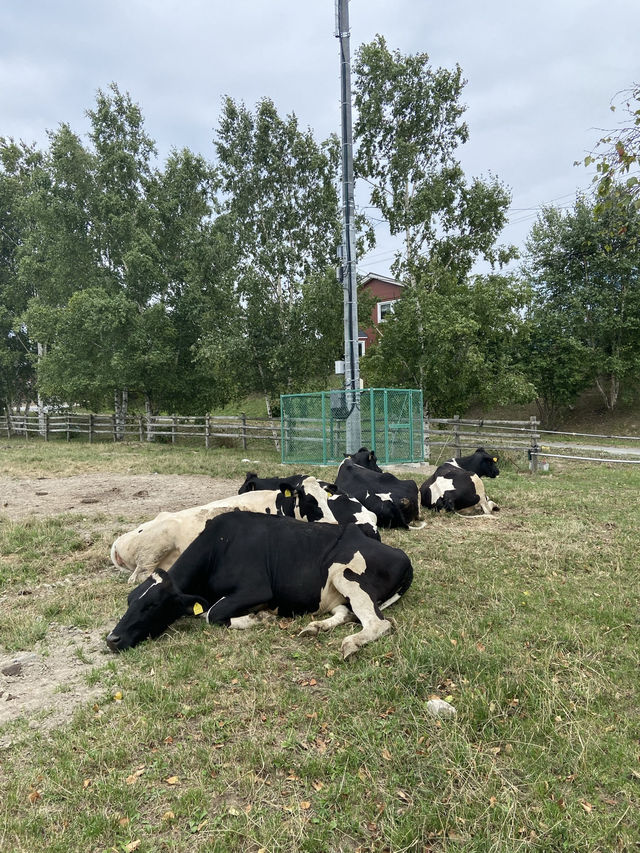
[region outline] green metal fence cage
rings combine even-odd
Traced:
[[[281,395],[281,446],[283,463],[328,464],[340,462],[346,453],[346,418],[348,413],[345,391],[338,390],[299,394]],[[424,436],[422,391],[413,389],[366,388],[360,391],[361,425],[362,445],[374,450],[381,464],[420,462],[424,461]]]

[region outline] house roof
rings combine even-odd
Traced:
[[[370,272],[365,275],[360,284],[365,286],[369,281],[375,280],[394,285],[401,287],[406,285],[402,282],[397,280],[391,277]]]

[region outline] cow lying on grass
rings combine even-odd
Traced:
[[[455,511],[464,514],[473,514],[479,509],[486,515],[499,511],[499,507],[492,501],[487,498],[483,482],[480,478],[484,476],[494,478],[500,474],[497,464],[497,457],[489,454],[480,446],[474,453],[468,456],[453,458],[439,466],[436,470],[420,487],[420,493],[422,506],[437,510]]]
[[[410,522],[418,520],[420,511],[417,484],[412,480],[401,480],[388,472],[384,472],[378,467],[375,453],[363,447],[358,452],[347,457],[340,464],[335,483],[341,491],[359,500],[366,508],[375,513],[379,527],[385,528],[396,527],[409,528]]]
[[[290,518],[232,511],[207,521],[204,531],[187,548],[168,571],[157,570],[128,595],[128,610],[105,640],[112,651],[122,651],[163,633],[167,627],[182,616],[205,613],[208,623],[244,628],[256,622],[260,611],[275,610],[282,617],[312,612],[316,616],[331,615],[324,620],[311,622],[301,633],[311,635],[354,620],[361,621],[362,630],[345,638],[340,649],[345,659],[359,648],[385,634],[392,626],[380,611],[398,600],[410,586],[413,575],[412,564],[405,553],[368,536],[355,525],[306,524]]]
[[[313,522],[338,523],[325,492],[314,477],[306,477],[303,485],[295,488],[283,480],[278,489],[248,492],[175,512],[161,512],[153,519],[118,537],[111,547],[111,559],[114,566],[128,569],[131,573],[129,582],[138,582],[157,568],[168,569],[186,548],[203,530],[207,521],[231,509],[235,509],[293,517]],[[368,535],[378,538],[375,515],[365,511],[344,519],[361,525]]]
[[[283,482],[290,483],[293,489],[302,489],[308,497],[314,496],[319,504],[315,509],[309,499],[294,516],[311,521],[324,520],[341,524],[356,523],[376,538],[380,538],[377,532],[377,518],[375,513],[368,509],[356,498],[340,490],[336,484],[316,480],[313,476],[298,474],[283,478]],[[280,481],[276,478],[259,478],[255,472],[248,472],[238,494],[244,494],[259,490],[276,488]]]

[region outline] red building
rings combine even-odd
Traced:
[[[366,292],[376,298],[377,302],[371,313],[371,326],[364,330],[359,332],[359,352],[362,356],[369,346],[377,339],[378,327],[384,320],[385,315],[393,311],[394,304],[401,295],[404,285],[398,281],[392,278],[372,273],[368,273],[360,283],[359,288],[361,292]]]

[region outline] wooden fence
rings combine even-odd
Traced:
[[[280,451],[280,421],[276,419],[247,418],[244,412],[236,416],[146,416],[130,415],[121,420],[110,414],[46,413],[40,416],[35,412],[14,414],[6,412],[0,417],[0,435],[44,440],[57,439],[95,441],[156,441],[174,444],[179,443],[203,444],[207,448],[218,445],[231,445],[246,449],[254,443],[273,442],[276,450]],[[463,455],[482,445],[500,452],[522,454],[533,472],[546,469],[550,459],[640,464],[640,436],[594,434],[543,430],[535,417],[523,421],[503,420],[464,419],[456,416],[450,419],[426,417],[424,424],[425,461],[437,464],[448,457]]]
[[[0,434],[4,433],[6,437],[21,436],[26,439],[37,438],[47,441],[54,438],[72,439],[79,438],[90,443],[97,441],[160,441],[174,444],[181,442],[204,444],[206,448],[217,445],[231,443],[246,449],[252,442],[272,441],[278,451],[280,446],[280,420],[247,418],[244,412],[237,416],[215,416],[208,414],[197,416],[153,416],[131,415],[121,418],[108,414],[81,414],[68,412],[57,414],[20,413],[16,414],[5,412],[0,421]]]
[[[532,472],[548,469],[548,459],[608,462],[627,464],[640,464],[640,436],[630,435],[612,435],[543,430],[534,416],[525,421],[466,419],[455,416],[449,419],[425,418],[425,460],[436,464],[452,456],[459,456],[472,451],[480,445],[497,450],[525,454]]]

